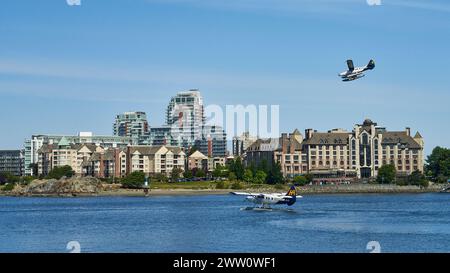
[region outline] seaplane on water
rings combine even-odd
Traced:
[[[263,193],[257,193],[235,192],[231,192],[232,195],[246,196],[246,200],[255,204],[256,205],[254,208],[271,210],[271,205],[284,205],[291,206],[295,204],[298,198],[302,198],[302,196],[298,195],[295,186],[292,186],[289,191],[285,194],[281,193],[273,193],[269,194]]]
[[[364,72],[369,70],[373,70],[375,68],[375,64],[374,60],[370,60],[368,64],[369,65],[367,65],[363,67],[357,67],[355,68],[352,59],[348,60],[347,61],[348,70],[341,73],[338,75],[343,79],[341,80],[345,82],[352,81],[358,79],[359,79],[365,76]]]

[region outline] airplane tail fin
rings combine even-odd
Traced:
[[[287,192],[286,196],[290,196],[293,197],[289,200],[288,204],[289,206],[293,205],[296,201],[296,198],[297,194],[295,186],[291,186],[290,190]]]
[[[375,64],[374,60],[370,60],[367,66],[367,68],[371,70],[375,68]]]

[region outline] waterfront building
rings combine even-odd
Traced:
[[[83,176],[90,176],[102,178],[125,177],[127,174],[127,163],[126,148],[109,148],[101,152],[95,152],[88,158],[83,160],[82,164],[83,172]]]
[[[274,164],[279,162],[283,175],[290,178],[307,173],[307,158],[302,152],[303,135],[296,129],[292,134],[283,133],[280,138],[259,139],[249,146],[246,152],[245,163],[248,166],[252,165],[257,166],[262,166],[264,163],[268,169]]]
[[[209,157],[199,151],[195,151],[195,152],[191,154],[188,158],[188,167],[190,170],[195,169],[201,169],[205,171],[205,172],[209,172],[213,171],[219,166],[225,166],[226,164],[226,158],[224,157]]]
[[[341,129],[334,129],[324,133],[309,129],[305,130],[305,139],[303,142],[304,151],[307,155],[308,167],[309,171],[313,173],[319,171],[325,172],[324,170],[345,172],[347,176],[355,176],[359,178],[367,178],[377,176],[379,167],[388,164],[394,165],[399,175],[407,175],[416,170],[423,172],[423,157],[424,141],[419,132],[412,136],[408,127],[403,131],[388,131],[383,127],[379,127],[368,118],[361,124],[355,125],[353,131],[349,132]]]
[[[113,134],[116,136],[129,137],[133,139],[136,144],[140,137],[149,133],[149,127],[146,114],[145,112],[126,112],[116,116],[115,121],[113,125]]]
[[[45,144],[38,150],[38,175],[45,176],[55,167],[70,166],[75,173],[76,176],[92,176],[100,178],[118,177],[122,177],[126,175],[126,154],[124,148],[115,148],[109,147],[105,148],[94,144],[71,144],[64,137],[56,144]]]
[[[237,136],[233,137],[232,144],[232,152],[233,156],[245,156],[246,151],[258,138],[254,136],[251,136],[249,132],[244,132],[241,136]]]
[[[160,146],[129,146],[127,149],[127,154],[128,162],[127,173],[138,171],[143,172],[147,175],[162,173],[168,175],[172,172],[173,168],[177,168],[185,171],[185,165],[186,155],[180,147],[175,147],[162,145]]]
[[[188,158],[188,169],[191,170],[196,169],[200,169],[206,171],[208,171],[208,156],[205,155],[199,151],[195,151],[195,152],[191,154]]]
[[[16,176],[20,176],[24,175],[24,151],[22,150],[0,150],[0,173],[9,173]]]
[[[399,176],[406,176],[417,170],[423,173],[424,154],[423,156],[424,143],[423,136],[418,132],[412,137],[410,127],[402,131],[389,131],[368,119],[361,124],[356,124],[351,132],[341,129],[333,129],[326,132],[318,132],[312,129],[305,130],[305,138],[296,129],[291,135],[283,134],[280,138],[272,139],[259,139],[247,149],[245,161],[247,165],[252,164],[259,165],[264,162],[270,166],[275,163],[280,163],[283,174],[287,177],[294,177],[298,175],[309,173],[313,175],[318,182],[349,183],[358,178],[366,179],[377,176],[379,168],[384,165],[390,164],[394,165]]]
[[[30,139],[25,140],[24,146],[25,160],[24,168],[25,175],[37,175],[33,171],[33,165],[38,163],[38,151],[44,144],[51,145],[59,143],[63,137],[69,144],[92,144],[104,147],[105,148],[111,147],[114,148],[118,147],[118,148],[133,144],[133,141],[131,137],[112,136],[98,136],[94,135],[90,132],[81,132],[76,135],[50,135],[46,134],[38,135],[32,135]]]

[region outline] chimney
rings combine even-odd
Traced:
[[[310,129],[306,129],[305,132],[305,136],[306,140],[311,138],[313,133],[313,129],[309,128]]]
[[[406,133],[409,137],[411,135],[410,132],[410,127],[406,127]]]
[[[212,154],[213,150],[212,152],[213,146],[212,140],[210,137],[208,140],[208,157],[212,157]]]
[[[115,148],[114,151],[114,161],[115,159],[114,166],[114,177],[120,177],[121,169],[121,159],[119,154],[120,150],[117,148]]]

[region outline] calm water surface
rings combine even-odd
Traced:
[[[306,196],[293,206],[292,211],[280,210],[269,212],[244,211],[240,209],[249,205],[241,197],[228,195],[220,196],[184,196],[140,198],[132,197],[52,198],[24,198],[0,197],[0,252],[68,252],[65,247],[69,241],[79,241],[82,252],[368,252],[366,248],[368,241],[379,241],[382,252],[450,252],[450,194],[416,194],[374,195],[318,195]]]

